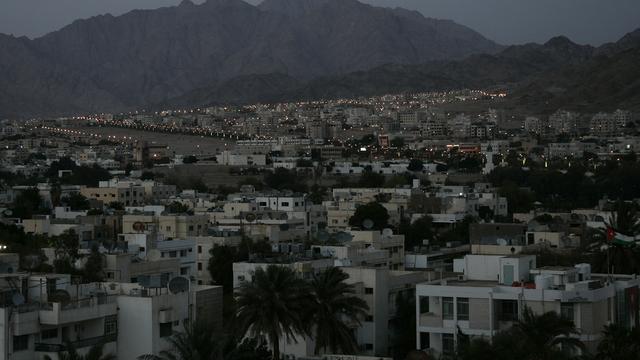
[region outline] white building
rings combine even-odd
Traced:
[[[631,326],[634,322],[633,298],[637,293],[640,280],[632,276],[614,275],[610,282],[604,274],[591,274],[589,264],[579,264],[574,267],[550,267],[536,268],[535,256],[527,255],[504,256],[482,255],[468,255],[454,262],[454,270],[460,274],[458,278],[417,285],[416,292],[417,327],[416,337],[418,349],[430,349],[439,354],[452,354],[455,348],[458,329],[467,335],[490,339],[500,331],[510,328],[519,318],[526,306],[538,314],[553,311],[574,322],[580,333],[579,338],[593,351],[601,338],[603,325],[616,322]]]

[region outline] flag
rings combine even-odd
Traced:
[[[615,245],[626,247],[630,247],[635,245],[639,241],[638,237],[630,236],[620,233],[616,231],[612,228],[608,226],[606,233],[607,241]]]

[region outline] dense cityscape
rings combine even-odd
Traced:
[[[640,172],[635,152],[639,145],[634,114],[624,110],[587,114],[559,110],[548,116],[523,116],[490,108],[472,113],[456,110],[481,100],[498,105],[503,94],[463,91],[301,103],[289,103],[35,120],[3,123],[2,176],[3,277],[6,284],[6,335],[31,355],[95,346],[124,360],[175,350],[183,360],[189,358],[175,342],[198,346],[199,334],[224,332],[229,338],[205,345],[234,356],[308,358],[324,354],[352,354],[403,359],[415,349],[433,356],[476,358],[489,339],[510,342],[522,326],[533,326],[539,321],[569,333],[545,334],[544,347],[558,356],[579,353],[600,354],[609,332],[632,328],[637,321],[638,257],[637,244],[638,215],[634,199],[640,196],[635,178]],[[517,351],[544,351],[529,338]],[[548,347],[550,338],[562,345]]]
[[[501,46],[462,26],[402,9],[380,8],[349,0],[268,0],[257,6],[237,0],[209,0],[197,5],[187,0],[177,6],[81,20],[36,40],[0,35],[0,48],[11,42],[7,55],[33,51],[47,66],[33,60],[10,60],[0,55],[0,360],[484,360],[640,360],[640,93],[637,84],[640,30],[598,47],[578,45],[558,36],[544,44]],[[326,34],[309,32],[302,22],[320,15],[354,20],[325,26],[339,33],[356,34],[325,46],[351,62],[335,63],[291,50],[313,48]],[[145,25],[140,44],[170,42],[115,59],[112,53],[135,51],[136,41],[115,51],[95,50],[118,42],[112,34]],[[393,26],[358,39],[358,26],[388,24],[403,23],[396,35]],[[308,40],[287,39],[273,45],[269,38],[284,31]],[[239,15],[251,18],[229,31],[224,24]],[[63,61],[51,55],[66,46],[70,56]],[[408,56],[399,38],[420,49]],[[98,45],[81,51],[85,35]],[[360,48],[361,42],[378,42],[369,53]],[[236,40],[251,21],[255,32]],[[236,42],[244,41],[232,55],[222,54]],[[185,56],[175,61],[173,48]],[[206,72],[212,67],[228,76]]]

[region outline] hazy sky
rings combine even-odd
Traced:
[[[530,42],[543,42],[556,35],[565,35],[579,43],[588,43],[596,45],[615,40],[628,32],[640,27],[640,0],[361,0],[365,2],[382,6],[397,6],[421,11],[425,16],[450,19],[474,29],[491,39],[503,44],[510,44]],[[181,0],[0,0],[0,32],[31,37],[36,37],[57,29],[77,19],[107,13],[117,15],[136,8],[152,8],[177,4]],[[262,0],[248,0],[254,4]]]

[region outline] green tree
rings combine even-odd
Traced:
[[[33,188],[22,191],[19,195],[17,195],[11,209],[12,213],[11,217],[17,217],[23,219],[27,219],[32,218],[33,215],[44,213],[48,213],[48,209],[44,209],[42,205],[42,198],[36,188]]]
[[[309,333],[309,326],[307,308],[308,304],[313,301],[307,283],[297,277],[292,269],[280,266],[270,265],[266,270],[262,269],[256,270],[251,281],[244,281],[236,291],[237,305],[237,321],[241,334],[256,338],[265,336],[272,348],[273,359],[280,359],[280,340],[284,338],[290,340],[296,341],[296,335]]]
[[[357,186],[364,188],[374,188],[383,187],[385,182],[385,176],[381,174],[376,173],[370,170],[365,170],[361,175],[358,181]]]
[[[51,237],[49,241],[55,252],[54,266],[57,273],[70,273],[74,274],[77,272],[74,265],[79,256],[79,240],[77,235],[73,229],[69,229],[60,235]]]
[[[419,172],[423,170],[424,168],[424,163],[422,160],[418,159],[411,159],[407,168],[410,171],[415,172]]]
[[[408,249],[413,249],[414,247],[423,245],[423,240],[433,240],[434,236],[433,219],[429,216],[424,216],[411,223],[407,220],[404,220],[400,225],[400,233],[405,236],[405,247]]]
[[[519,321],[515,323],[510,331],[514,341],[514,345],[521,348],[528,354],[526,358],[533,360],[549,360],[562,359],[568,350],[584,350],[585,346],[579,339],[574,336],[579,334],[573,322],[561,317],[555,312],[548,312],[537,316],[530,308],[525,308]]]
[[[87,261],[84,267],[83,272],[83,277],[85,282],[100,282],[104,280],[104,266],[103,262],[104,260],[102,254],[100,253],[97,244],[91,247],[91,252],[87,258]]]
[[[154,180],[155,178],[155,174],[151,171],[143,171],[141,175],[140,179],[144,181],[145,180]]]
[[[110,202],[108,205],[108,207],[114,210],[124,210],[125,208],[123,203],[121,202]]]
[[[208,265],[208,270],[215,285],[222,285],[225,292],[231,291],[233,287],[233,262],[238,261],[238,253],[235,248],[228,246],[221,246],[215,245],[210,251],[210,257]]]
[[[327,189],[326,187],[315,184],[310,187],[310,192],[308,196],[308,199],[314,204],[321,204],[327,195]]]
[[[298,177],[295,171],[291,171],[287,169],[281,168],[276,168],[273,172],[269,172],[264,176],[265,183],[269,188],[277,190],[290,190],[296,192],[306,192],[307,188],[305,183]]]
[[[166,208],[166,211],[171,214],[179,214],[192,213],[191,209],[186,205],[177,201],[173,201],[173,202],[169,204]]]
[[[507,200],[508,205],[508,209],[510,213],[521,212],[526,212],[530,211],[533,207],[533,203],[535,199],[534,194],[527,190],[522,189],[512,182],[505,182],[499,189],[499,195],[505,197]]]
[[[317,275],[314,274],[311,284],[311,291],[315,299],[311,304],[310,311],[313,317],[312,321],[315,329],[315,347],[314,351],[316,355],[323,351],[329,350],[331,354],[357,354],[357,343],[354,337],[353,327],[360,325],[360,319],[364,317],[369,309],[365,301],[355,295],[354,286],[344,282],[350,277],[339,268],[331,267]]]
[[[363,228],[367,228],[367,223],[371,222],[372,229],[381,230],[388,226],[389,215],[387,209],[378,202],[372,202],[370,203],[358,206],[353,216],[349,220],[349,225]]]
[[[222,344],[217,337],[213,328],[210,324],[205,321],[196,321],[194,322],[185,324],[183,332],[174,333],[168,340],[171,346],[171,350],[163,350],[157,355],[150,354],[139,356],[138,360],[215,360],[222,359]]]
[[[73,210],[90,210],[90,205],[89,200],[80,193],[74,193],[60,200]]]
[[[603,331],[603,337],[598,346],[597,350],[596,359],[601,360],[640,360],[640,327],[635,327],[630,329],[618,324],[606,325]]]
[[[412,350],[416,349],[416,338],[415,334],[416,322],[416,313],[415,296],[408,292],[404,294],[400,291],[396,296],[395,316],[390,321],[390,341],[391,353],[394,359],[404,359]]]

